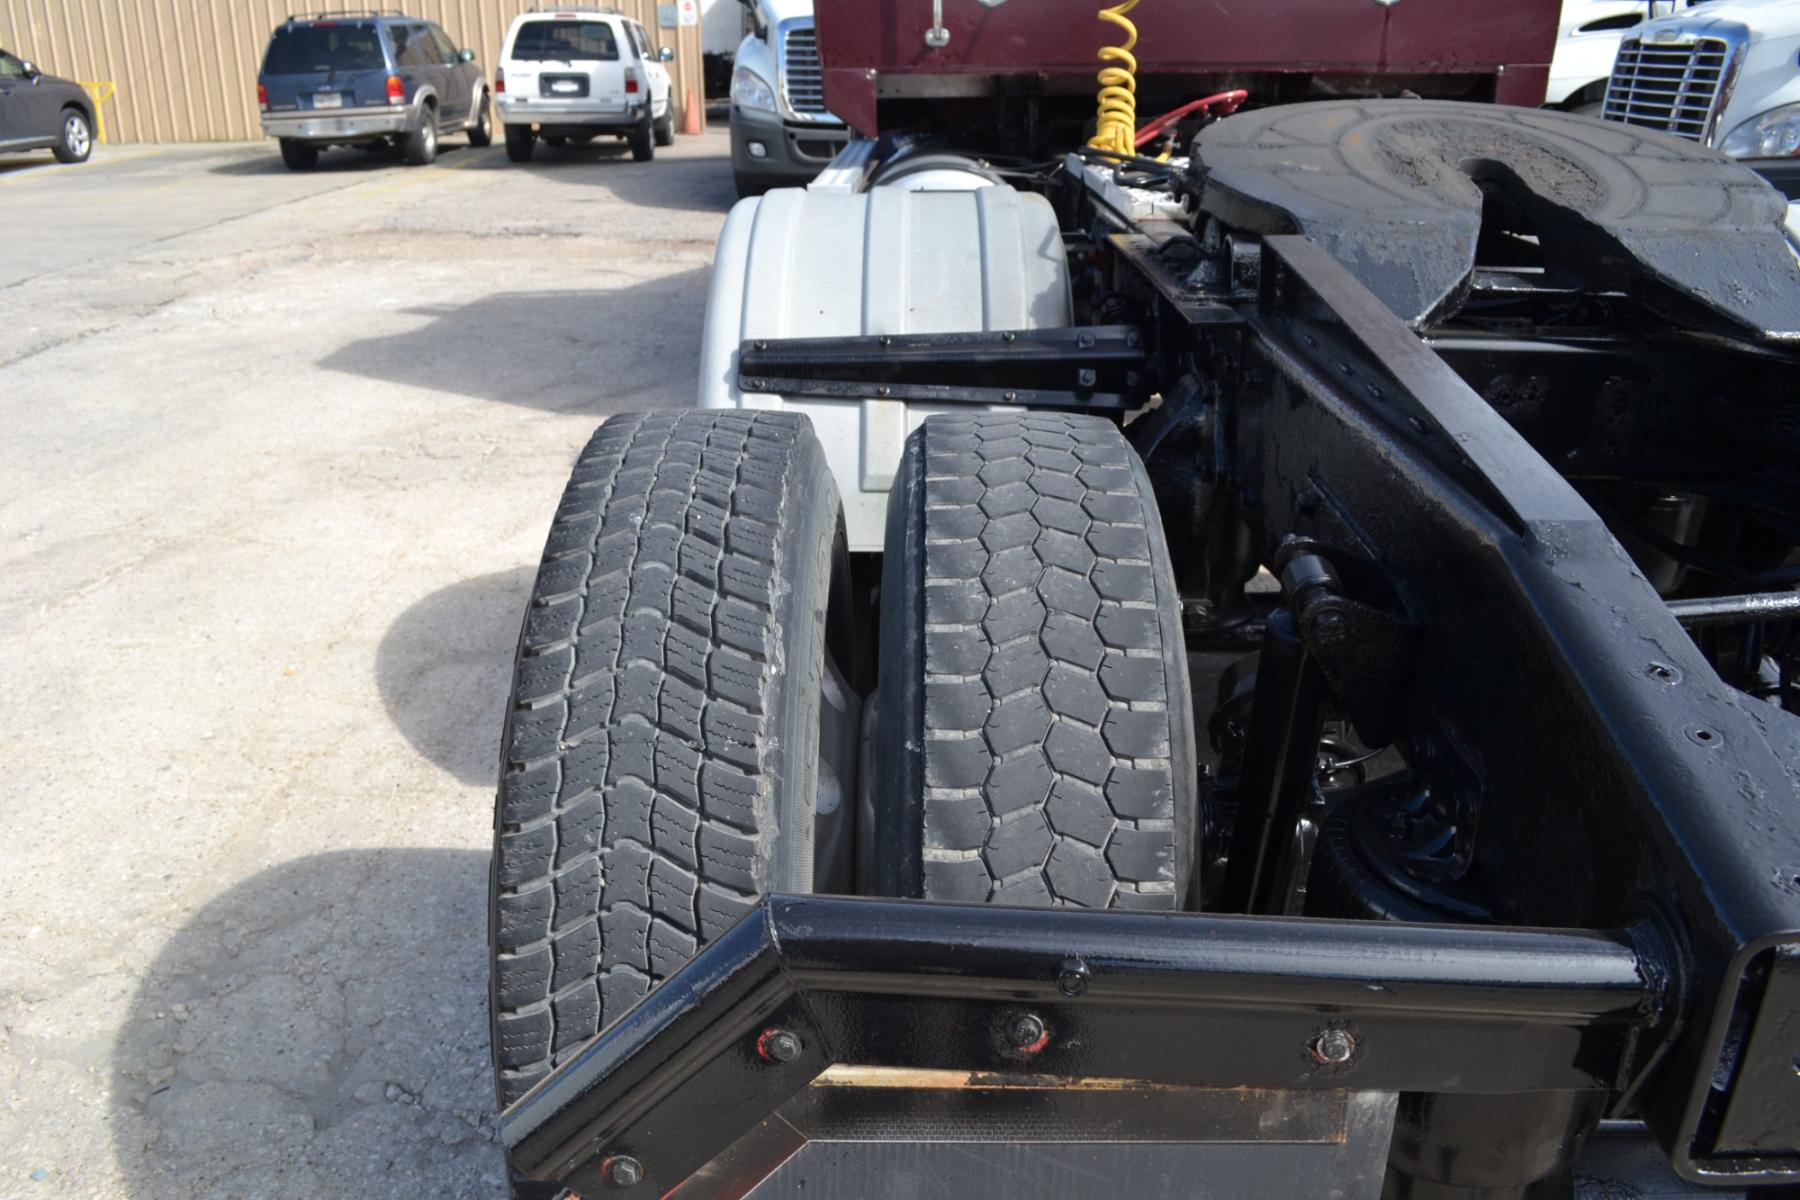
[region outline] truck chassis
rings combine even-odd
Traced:
[[[1075,284],[1075,323],[1063,328],[744,341],[735,379],[744,396],[1104,414],[1121,423],[1152,484],[1179,589],[1187,653],[1242,658],[1194,701],[1218,757],[1202,773],[1192,872],[1177,913],[1093,912],[920,902],[896,873],[855,874],[857,896],[769,895],[506,1109],[500,1128],[517,1178],[593,1197],[622,1185],[658,1195],[804,1195],[897,1171],[931,1194],[1151,1194],[1205,1176],[1229,1196],[1303,1195],[1329,1177],[1349,1196],[1571,1196],[1575,1159],[1591,1136],[1637,1121],[1690,1184],[1741,1187],[1800,1182],[1800,692],[1792,675],[1800,535],[1799,264],[1780,230],[1780,199],[1749,173],[1673,139],[1558,115],[1402,100],[1298,105],[1226,118],[1172,163],[1083,152],[1053,165],[966,161],[1054,204]],[[865,188],[904,162],[904,152],[864,162]],[[949,1160],[928,1151],[946,1140],[987,1146]],[[836,1148],[797,1169],[801,1147]]]

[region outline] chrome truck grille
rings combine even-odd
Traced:
[[[1647,44],[1635,37],[1621,43],[1604,101],[1604,118],[1665,132],[1699,142],[1710,142],[1725,101],[1734,60],[1732,44],[1719,38],[1698,38],[1671,44]]]
[[[817,118],[828,117],[825,105],[822,74],[815,29],[808,24],[788,27],[783,34],[780,70],[782,98],[794,116]]]

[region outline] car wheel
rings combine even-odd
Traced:
[[[672,103],[666,106],[664,114],[654,122],[654,143],[660,147],[669,147],[675,143],[675,130],[673,122]]]
[[[435,160],[437,153],[437,111],[435,106],[428,103],[424,106],[418,126],[406,136],[404,156],[409,164],[422,166],[431,164]]]
[[[284,138],[279,141],[281,156],[288,169],[295,171],[308,171],[316,168],[319,158],[319,151],[317,147],[295,139]]]
[[[688,411],[623,415],[606,421],[580,456],[552,526],[523,627],[503,741],[491,899],[493,1045],[499,1102],[509,1105],[656,985],[726,931],[767,891],[810,893],[822,881],[834,824],[851,806],[819,811],[825,781],[854,779],[859,706],[842,673],[856,643],[840,502],[823,452],[806,419],[789,413]]]
[[[647,115],[627,138],[634,160],[640,162],[651,161],[654,157],[656,143],[652,121]]]
[[[68,164],[84,162],[90,156],[93,142],[91,130],[87,117],[76,108],[65,108],[62,113],[63,121],[60,139],[53,149],[55,156],[60,162]]]
[[[505,128],[506,151],[509,160],[515,163],[528,163],[532,156],[535,139],[531,126],[509,123]]]
[[[492,141],[492,116],[488,93],[484,91],[478,103],[477,115],[470,125],[468,131],[468,140],[471,147],[482,148],[489,146]]]

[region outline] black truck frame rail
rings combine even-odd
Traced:
[[[829,1068],[843,1066],[942,1070],[1033,1078],[1100,1078],[1224,1088],[1492,1093],[1612,1091],[1650,1061],[1680,986],[1661,935],[1649,927],[1613,933],[1190,914],[1138,914],[1012,909],[859,898],[772,896],[502,1116],[501,1137],[515,1169],[586,1195],[600,1195],[625,1161],[646,1195],[664,1195],[692,1177]]]
[[[1044,332],[745,342],[738,377],[746,392],[1117,409],[1154,393],[1161,403],[1126,426],[1156,488],[1184,597],[1201,596],[1201,640],[1251,628],[1262,646],[1229,826],[1208,912],[1165,916],[976,908],[864,899],[772,897],[502,1115],[501,1135],[517,1172],[591,1195],[602,1181],[707,1192],[705,1165],[833,1066],[963,1071],[1007,1078],[1143,1080],[1195,1086],[1462,1098],[1543,1110],[1542,1145],[1574,1144],[1606,1114],[1640,1118],[1687,1181],[1736,1187],[1800,1183],[1800,720],[1726,681],[1695,640],[1736,624],[1793,617],[1792,597],[1736,595],[1666,602],[1577,484],[1662,482],[1686,462],[1712,494],[1744,496],[1794,529],[1800,502],[1791,378],[1800,361],[1800,282],[1760,194],[1711,158],[1700,164],[1750,216],[1682,233],[1577,212],[1535,179],[1494,176],[1538,223],[1547,267],[1517,270],[1323,221],[1319,241],[1273,218],[1242,234],[1259,177],[1239,174],[1207,230],[1111,215],[1088,197],[1059,195],[1072,259],[1092,268],[1090,325]],[[1295,832],[1323,807],[1316,756],[1326,718],[1346,718],[1368,746],[1393,746],[1454,812],[1458,871],[1488,890],[1482,901],[1400,921],[1301,918]],[[1454,1150],[1482,1128],[1477,1103],[1418,1118],[1396,1145]],[[1241,625],[1206,627],[1261,563],[1280,575],[1279,605]],[[1620,389],[1651,392],[1665,370],[1688,391],[1641,405],[1617,402]],[[1488,236],[1486,211],[1439,223],[1475,247]],[[1495,312],[1606,314],[1601,320],[1488,319]],[[1499,411],[1516,380],[1541,381],[1529,404]],[[1556,117],[1512,114],[1538,138]],[[1357,259],[1371,245],[1395,251],[1393,263]],[[1477,319],[1451,319],[1460,286]]]
[[[1540,753],[1480,756],[1484,790],[1501,800],[1482,811],[1482,852],[1529,880],[1509,898],[1507,917],[1544,925],[1626,924],[1637,914],[1663,912],[1684,964],[1685,1008],[1634,1104],[1689,1179],[1744,1182],[1800,1179],[1800,1045],[1791,1045],[1800,1020],[1800,832],[1794,823],[1797,753],[1792,725],[1724,686],[1669,608],[1624,555],[1601,519],[1520,434],[1334,259],[1303,237],[1266,238],[1260,300],[1248,321],[1244,361],[1271,373],[1270,409],[1286,412],[1279,444],[1244,438],[1245,474],[1265,503],[1257,519],[1271,541],[1298,533],[1378,559],[1387,578],[1405,581],[1407,614],[1424,630],[1407,706],[1451,743],[1543,747]]]
[[[740,348],[738,377],[743,390],[781,395],[854,399],[874,393],[878,398],[928,403],[956,403],[1034,407],[1074,407],[1102,411],[1124,411],[1143,406],[1150,394],[1142,334],[1134,328],[1084,326],[1040,330],[747,341]]]
[[[1254,718],[1224,897],[1227,911],[1282,911],[1271,889],[1291,865],[1286,834],[1314,796],[1311,763],[1328,694],[1379,744],[1399,735],[1436,745],[1490,799],[1480,814],[1480,859],[1513,884],[1498,918],[1523,926],[1662,929],[1676,1016],[1654,1030],[1642,1077],[1612,1082],[1614,1111],[1638,1111],[1688,1180],[1737,1184],[1800,1180],[1800,836],[1792,812],[1800,787],[1800,743],[1791,720],[1726,686],[1682,626],[1791,614],[1791,596],[1666,603],[1623,552],[1600,516],[1530,442],[1457,372],[1458,355],[1555,374],[1576,352],[1554,339],[1423,337],[1317,243],[1298,234],[1262,237],[1250,295],[1207,295],[1162,252],[1181,232],[1118,228],[1103,237],[1114,293],[1137,298],[1144,313],[1141,339],[1107,326],[1104,347],[1172,395],[1179,363],[1198,367],[1217,397],[1204,411],[1205,445],[1176,441],[1183,486],[1235,490],[1234,506],[1252,532],[1256,562],[1300,562],[1284,583],[1293,621],[1271,621],[1263,634],[1271,717]],[[1067,396],[1099,343],[1065,330],[969,338],[823,339],[744,346],[744,381],[823,375],[847,395],[912,377],[934,341],[970,369],[965,401],[990,403],[1005,392],[1009,354],[1031,360],[1018,376]],[[1303,578],[1315,559],[1376,587]],[[1733,350],[1712,338],[1692,345],[1730,369]],[[1140,442],[1154,479],[1167,464],[1157,445]],[[1745,359],[1765,361],[1773,352],[1745,345]],[[1536,748],[1511,755],[1481,749],[1498,745]]]

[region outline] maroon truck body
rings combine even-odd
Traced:
[[[1524,105],[1542,103],[1559,16],[1560,0],[1405,0],[1387,7],[1371,0],[1144,0],[1130,16],[1138,31],[1139,97],[1200,95],[1202,87],[1247,86],[1253,105],[1272,84],[1294,99],[1299,89],[1315,95],[1417,92]],[[815,11],[827,106],[863,135],[878,135],[891,104],[982,95],[1022,86],[1050,93],[1092,91],[1099,47],[1121,41],[1118,29],[1097,19],[1098,0],[1013,0],[991,9],[973,0],[944,0],[943,25],[949,41],[938,49],[926,44],[933,17],[930,0],[816,0]]]

